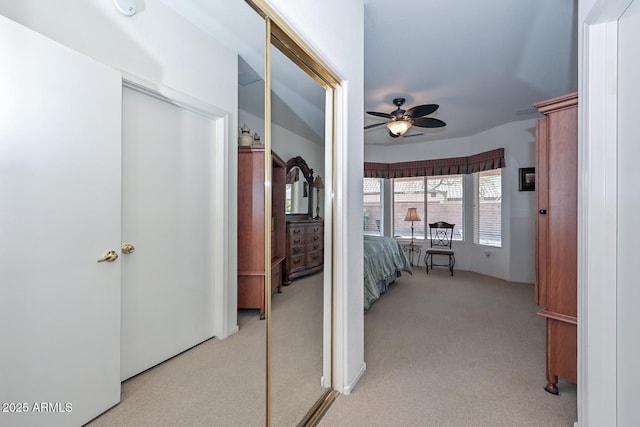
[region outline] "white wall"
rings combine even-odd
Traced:
[[[217,107],[229,113],[229,138],[235,148],[237,123],[237,55],[194,27],[157,1],[148,0],[134,17],[126,17],[116,11],[111,1],[58,0],[52,1],[25,0],[17,2],[0,2],[0,13],[42,34],[105,64],[155,83],[172,88]],[[236,258],[222,254],[229,259],[223,264],[227,270],[225,283],[217,286],[228,286],[229,292],[224,296],[230,309],[226,319],[219,319],[220,328],[215,332],[219,336],[224,336],[236,326]],[[215,205],[225,206],[215,215],[227,222],[226,230],[236,230],[237,205],[235,173],[230,173],[228,179],[226,202]],[[234,172],[237,168],[237,151],[216,146],[217,153],[228,151],[226,161],[221,162],[222,166]],[[226,254],[237,254],[236,238],[227,238]],[[227,231],[232,237],[236,234]]]
[[[309,167],[313,169],[314,177],[321,175],[324,181],[325,172],[324,145],[317,144],[310,140],[294,133],[278,125],[272,124],[272,150],[286,162],[290,159],[296,156],[302,157],[307,163]],[[264,120],[243,110],[239,110],[239,124],[246,124],[251,130],[252,135],[256,131],[263,137]],[[308,196],[313,196],[313,211],[315,215],[316,198],[315,191]],[[321,195],[320,200],[320,215],[323,216],[323,200]],[[306,198],[303,202],[305,205],[299,212],[306,212]]]
[[[518,192],[518,168],[535,166],[535,118],[506,124],[469,137],[426,142],[417,142],[388,146],[365,146],[365,161],[389,163],[407,161],[418,159],[436,159],[471,155],[498,148],[504,148],[506,167],[502,169],[503,211],[502,222],[503,247],[499,248],[472,244],[473,217],[471,207],[473,202],[470,177],[465,180],[466,193],[465,198],[465,225],[467,240],[454,243],[456,252],[456,268],[473,271],[503,279],[518,282],[533,283],[535,279],[535,192]]]
[[[362,227],[361,223],[362,205],[364,103],[363,99],[364,47],[364,6],[362,0],[329,0],[312,2],[295,0],[270,0],[269,2],[338,74],[343,80],[343,87],[338,91],[337,114],[341,119],[337,129],[337,140],[335,155],[334,216],[335,222],[334,235],[334,387],[342,392],[350,393],[365,368],[364,361],[363,269]]]

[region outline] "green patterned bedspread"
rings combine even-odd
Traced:
[[[412,273],[410,264],[397,241],[391,238],[378,236],[372,236],[364,235],[364,310],[367,311],[373,302],[379,298],[381,294],[385,292],[393,281],[401,275],[401,271],[406,271]]]

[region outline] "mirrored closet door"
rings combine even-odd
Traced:
[[[325,210],[317,205],[324,194],[324,185],[318,185],[326,175],[325,156],[325,89],[272,44],[270,48],[271,80],[271,128],[272,150],[287,161],[286,198],[286,228],[285,233],[286,259],[284,263],[282,293],[272,300],[271,367],[272,425],[296,425],[326,390],[321,383],[323,372],[323,356],[324,278],[332,276],[324,265]]]
[[[233,71],[237,76],[237,115],[231,115],[229,122],[229,191],[237,196],[237,208],[230,225],[230,240],[237,239],[237,269],[231,273],[237,277],[237,284],[229,282],[229,336],[215,341],[215,350],[209,355],[217,379],[201,386],[210,394],[229,396],[226,400],[212,399],[221,424],[264,425],[297,425],[331,388],[331,294],[332,282],[331,259],[331,198],[333,154],[332,107],[336,80],[311,56],[310,51],[263,1],[235,0],[229,2],[182,2],[171,5],[175,10],[210,35],[238,59]]]

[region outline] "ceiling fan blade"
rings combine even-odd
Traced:
[[[380,126],[388,124],[385,122],[380,122],[382,123],[371,124],[373,125],[368,125],[364,127],[365,130]]]
[[[413,126],[428,128],[435,128],[442,127],[446,126],[446,123],[438,119],[427,117],[419,117],[421,118],[417,118],[413,119]]]
[[[367,111],[367,115],[368,114],[379,117],[388,118],[393,118],[393,116],[392,115],[388,113],[384,113],[369,111]]]
[[[402,137],[407,138],[418,136],[424,135],[424,133],[420,132],[422,133],[415,133],[407,135],[406,134]]]
[[[416,118],[431,114],[436,111],[440,106],[436,104],[427,104],[425,105],[419,105],[411,108],[406,111],[406,115]]]
[[[399,135],[393,134],[390,130],[389,132],[389,136],[393,138],[397,138],[401,136]]]

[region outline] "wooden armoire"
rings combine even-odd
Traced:
[[[536,232],[536,268],[535,303],[544,307],[537,313],[546,318],[546,347],[547,383],[544,390],[558,395],[558,376],[572,382],[577,382],[577,169],[578,155],[577,94],[573,93],[535,104],[539,112],[545,116],[536,122],[536,197],[537,201]]]
[[[265,180],[265,147],[262,145],[238,146],[238,292],[238,309],[258,309],[262,320],[265,316],[265,271],[271,273],[271,294],[281,290],[282,282],[282,272],[286,249],[285,234],[285,194],[286,164],[279,156],[272,152],[272,187],[271,250],[271,262],[269,268],[265,270]]]

